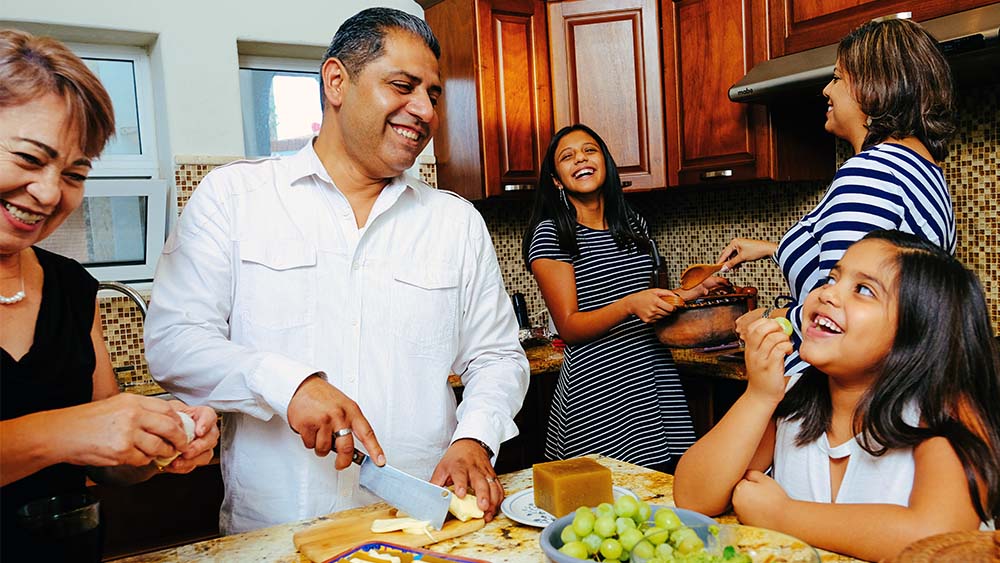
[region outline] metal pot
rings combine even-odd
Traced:
[[[685,302],[685,306],[664,319],[657,322],[655,328],[658,339],[665,345],[672,348],[695,348],[715,346],[735,341],[738,337],[735,330],[735,320],[757,306],[757,289],[753,287],[726,287],[723,293],[717,293]]]

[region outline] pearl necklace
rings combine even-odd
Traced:
[[[24,299],[26,295],[24,288],[24,279],[22,274],[20,282],[21,282],[21,289],[13,295],[8,297],[9,296],[0,295],[0,304],[7,305],[18,303]]]
[[[26,295],[25,290],[23,270],[20,269],[21,264],[20,255],[18,255],[18,262],[20,273],[20,283],[21,289],[13,295],[8,297],[9,296],[0,295],[0,304],[5,305],[15,304],[23,300]]]

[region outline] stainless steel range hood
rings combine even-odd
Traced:
[[[742,79],[730,88],[728,94],[733,102],[764,102],[792,91],[810,89],[816,91],[830,80],[836,57],[837,45],[829,45],[763,62],[757,65]],[[942,49],[952,62],[954,68],[956,61],[985,58],[986,66],[979,66],[978,73],[997,73],[1000,66],[1000,41],[997,34],[1000,29],[1000,3],[998,3],[926,21],[920,23],[940,42]]]

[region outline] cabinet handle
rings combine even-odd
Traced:
[[[621,182],[623,188],[626,188],[632,186],[633,182],[628,180]]]
[[[725,169],[723,170],[717,170],[705,172],[700,175],[701,179],[706,180],[720,178],[725,178],[733,176],[733,171],[730,169]]]
[[[502,189],[506,192],[521,191],[531,190],[535,187],[531,184],[504,184]]]

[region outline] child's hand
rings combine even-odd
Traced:
[[[746,329],[744,338],[746,343],[745,358],[748,377],[748,393],[776,404],[783,398],[785,390],[784,359],[793,349],[790,339],[784,332],[782,326],[773,319],[759,318],[751,323]]]
[[[684,305],[683,299],[670,290],[654,288],[638,292],[630,295],[625,298],[626,309],[645,323],[655,322],[673,313],[676,308]]]
[[[748,525],[774,529],[776,517],[784,512],[784,503],[789,502],[789,497],[779,484],[773,479],[758,471],[750,470],[736,486],[733,492],[732,501],[734,509],[741,523]]]

